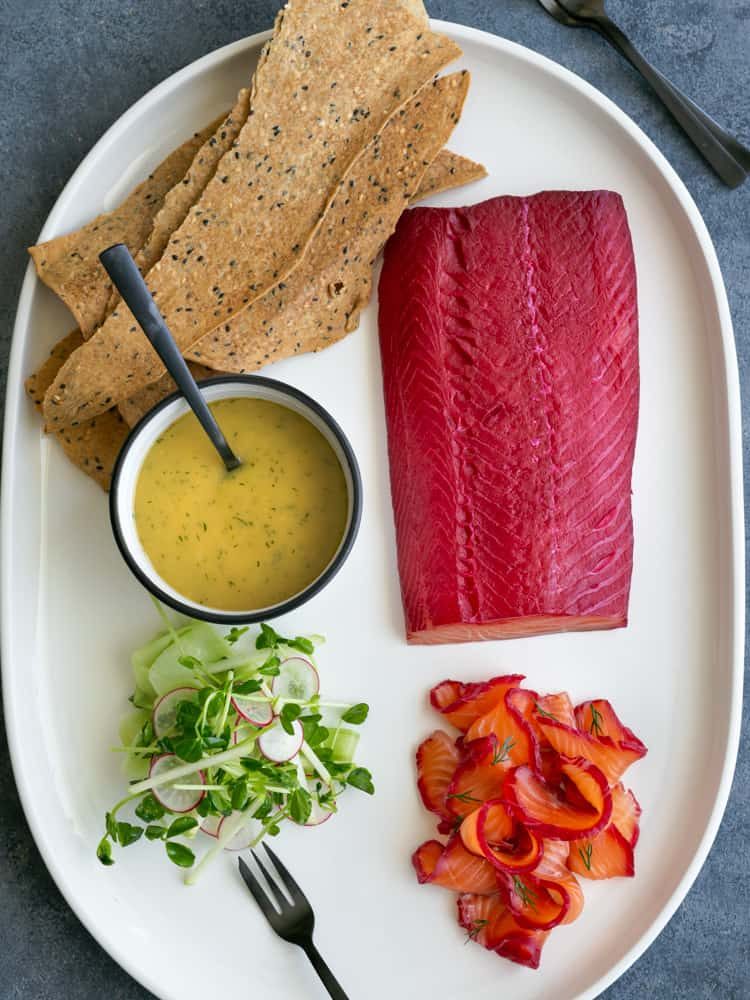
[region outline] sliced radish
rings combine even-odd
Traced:
[[[253,818],[248,818],[245,824],[242,825],[224,846],[224,850],[235,851],[240,851],[250,847],[263,830],[263,825],[261,821]],[[218,827],[218,836],[221,837],[222,825],[223,827],[225,820],[238,816],[234,812],[231,817],[222,817]]]
[[[308,827],[312,827],[320,825],[325,822],[333,815],[333,811],[323,808],[318,801],[315,787],[321,783],[313,778],[305,782],[308,791],[312,799],[312,807],[310,815],[304,826]]]
[[[319,692],[319,676],[317,670],[309,660],[303,657],[295,656],[282,661],[279,668],[280,672],[273,680],[272,689],[274,697],[298,701],[308,701]]]
[[[231,739],[231,745],[235,746],[244,741],[255,732],[250,723],[245,722],[243,725],[239,726],[233,731]]]
[[[195,688],[187,687],[179,687],[168,692],[159,699],[155,704],[152,715],[152,722],[155,735],[158,739],[164,736],[175,726],[178,705],[183,701],[196,702],[198,697],[198,692]]]
[[[254,701],[251,696],[234,695],[231,700],[232,705],[238,714],[247,721],[258,727],[264,727],[268,725],[273,721],[274,715],[270,702],[258,701]]]
[[[293,734],[289,734],[284,729],[279,721],[263,731],[258,738],[257,744],[260,751],[266,759],[276,763],[281,763],[291,760],[299,751],[302,746],[304,736],[302,724],[295,719],[292,723]]]
[[[176,789],[170,783],[152,788],[153,795],[163,807],[175,813],[187,813],[195,809],[206,793],[198,790]],[[164,754],[152,759],[149,771],[149,777],[153,778],[162,775],[175,768],[183,766],[185,762],[173,754]],[[189,775],[185,783],[195,784],[199,782],[205,785],[205,779],[201,770]]]
[[[224,817],[210,815],[202,819],[200,823],[200,829],[203,833],[215,838],[219,836],[219,829]]]
[[[316,799],[313,798],[311,813],[307,821],[304,825],[307,827],[312,827],[321,825],[331,818],[333,812],[320,806]]]

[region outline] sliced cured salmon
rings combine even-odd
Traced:
[[[453,815],[448,809],[446,801],[450,786],[455,772],[461,759],[461,755],[453,742],[447,734],[438,729],[419,746],[416,756],[418,779],[418,789],[425,807],[443,819],[451,819]]]
[[[458,923],[466,930],[468,939],[476,941],[488,949],[519,964],[535,969],[539,967],[542,948],[549,932],[540,930],[531,930],[520,925],[500,895],[484,896],[466,893],[458,897]]]
[[[379,323],[392,492],[401,586],[409,643],[439,643],[625,626],[632,567],[631,475],[637,427],[639,387],[636,276],[627,216],[620,196],[607,191],[542,193],[531,197],[501,197],[464,209],[419,208],[405,212],[386,249],[379,291]]]
[[[456,769],[450,784],[446,798],[448,810],[455,816],[462,818],[485,802],[498,796],[502,789],[508,762],[502,758],[495,736],[491,734],[484,737],[465,744],[465,756]]]
[[[611,825],[592,839],[583,839],[571,842],[568,864],[570,870],[580,877],[596,880],[618,877],[633,877],[635,873],[633,848],[615,826]]]
[[[440,818],[437,829],[449,838],[446,844],[434,839],[423,843],[411,857],[419,881],[461,893],[458,903],[459,922],[472,940],[508,959],[536,968],[548,933],[559,925],[573,923],[583,911],[584,896],[580,881],[634,876],[641,809],[634,795],[618,779],[625,767],[647,753],[645,745],[620,720],[609,702],[601,699],[574,706],[567,692],[544,694],[521,686],[522,676],[506,675],[475,683],[444,680],[430,691],[431,705],[461,733],[454,739],[438,729],[421,744],[417,756],[418,786],[425,806]]]
[[[507,691],[519,685],[524,679],[523,675],[516,674],[497,677],[487,682],[473,683],[466,683],[450,680],[443,681],[430,691],[430,702],[448,721],[462,732],[466,732],[479,717],[490,711],[503,700]]]
[[[412,861],[419,883],[431,883],[460,893],[467,892],[480,894],[497,892],[498,887],[495,869],[488,861],[469,852],[464,847],[460,838],[454,836],[445,847],[435,840],[425,842],[412,854]]]

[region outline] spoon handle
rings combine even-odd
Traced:
[[[604,14],[590,19],[593,27],[609,41],[646,80],[673,117],[689,137],[703,157],[729,187],[735,188],[745,180],[750,166],[750,151],[723,129],[688,97],[672,84],[645,59],[620,28]]]
[[[195,381],[144,280],[127,247],[123,244],[116,244],[100,253],[100,260],[110,278],[195,414],[229,471],[239,466],[241,462],[233,453]]]

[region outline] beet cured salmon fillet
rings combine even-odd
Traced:
[[[626,626],[633,553],[631,480],[638,416],[639,383],[636,278],[630,231],[621,197],[613,192],[545,192],[529,197],[501,197],[467,208],[406,210],[386,248],[379,288],[379,323],[392,495],[407,638],[410,643],[443,643]]]

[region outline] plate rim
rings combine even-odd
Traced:
[[[624,974],[654,942],[685,898],[705,862],[717,834],[729,798],[739,747],[744,676],[745,567],[744,485],[742,475],[742,420],[738,360],[728,299],[713,241],[692,195],[659,148],[634,121],[608,97],[569,68],[525,46],[481,29],[431,18],[431,27],[459,41],[464,39],[512,56],[569,86],[615,121],[646,155],[676,197],[694,233],[704,259],[715,298],[721,341],[722,372],[726,394],[726,416],[730,523],[728,547],[732,581],[730,654],[732,659],[731,700],[721,775],[707,824],[692,859],[668,901],[631,949],[587,990],[580,994],[577,1000],[592,1000]],[[25,776],[12,677],[16,673],[7,666],[11,659],[11,588],[9,578],[9,554],[11,550],[12,512],[10,483],[18,461],[14,429],[23,394],[22,362],[31,305],[38,282],[30,259],[21,287],[11,341],[4,413],[0,539],[2,562],[0,569],[2,630],[0,637],[3,700],[10,760],[24,815],[42,859],[66,902],[90,934],[130,976],[159,997],[161,987],[136,964],[107,929],[98,928],[55,858],[54,850],[39,821]],[[38,242],[54,237],[58,220],[68,207],[76,180],[148,107],[198,74],[242,52],[262,45],[272,34],[267,29],[215,49],[167,77],[137,100],[105,131],[71,175],[44,222]]]

